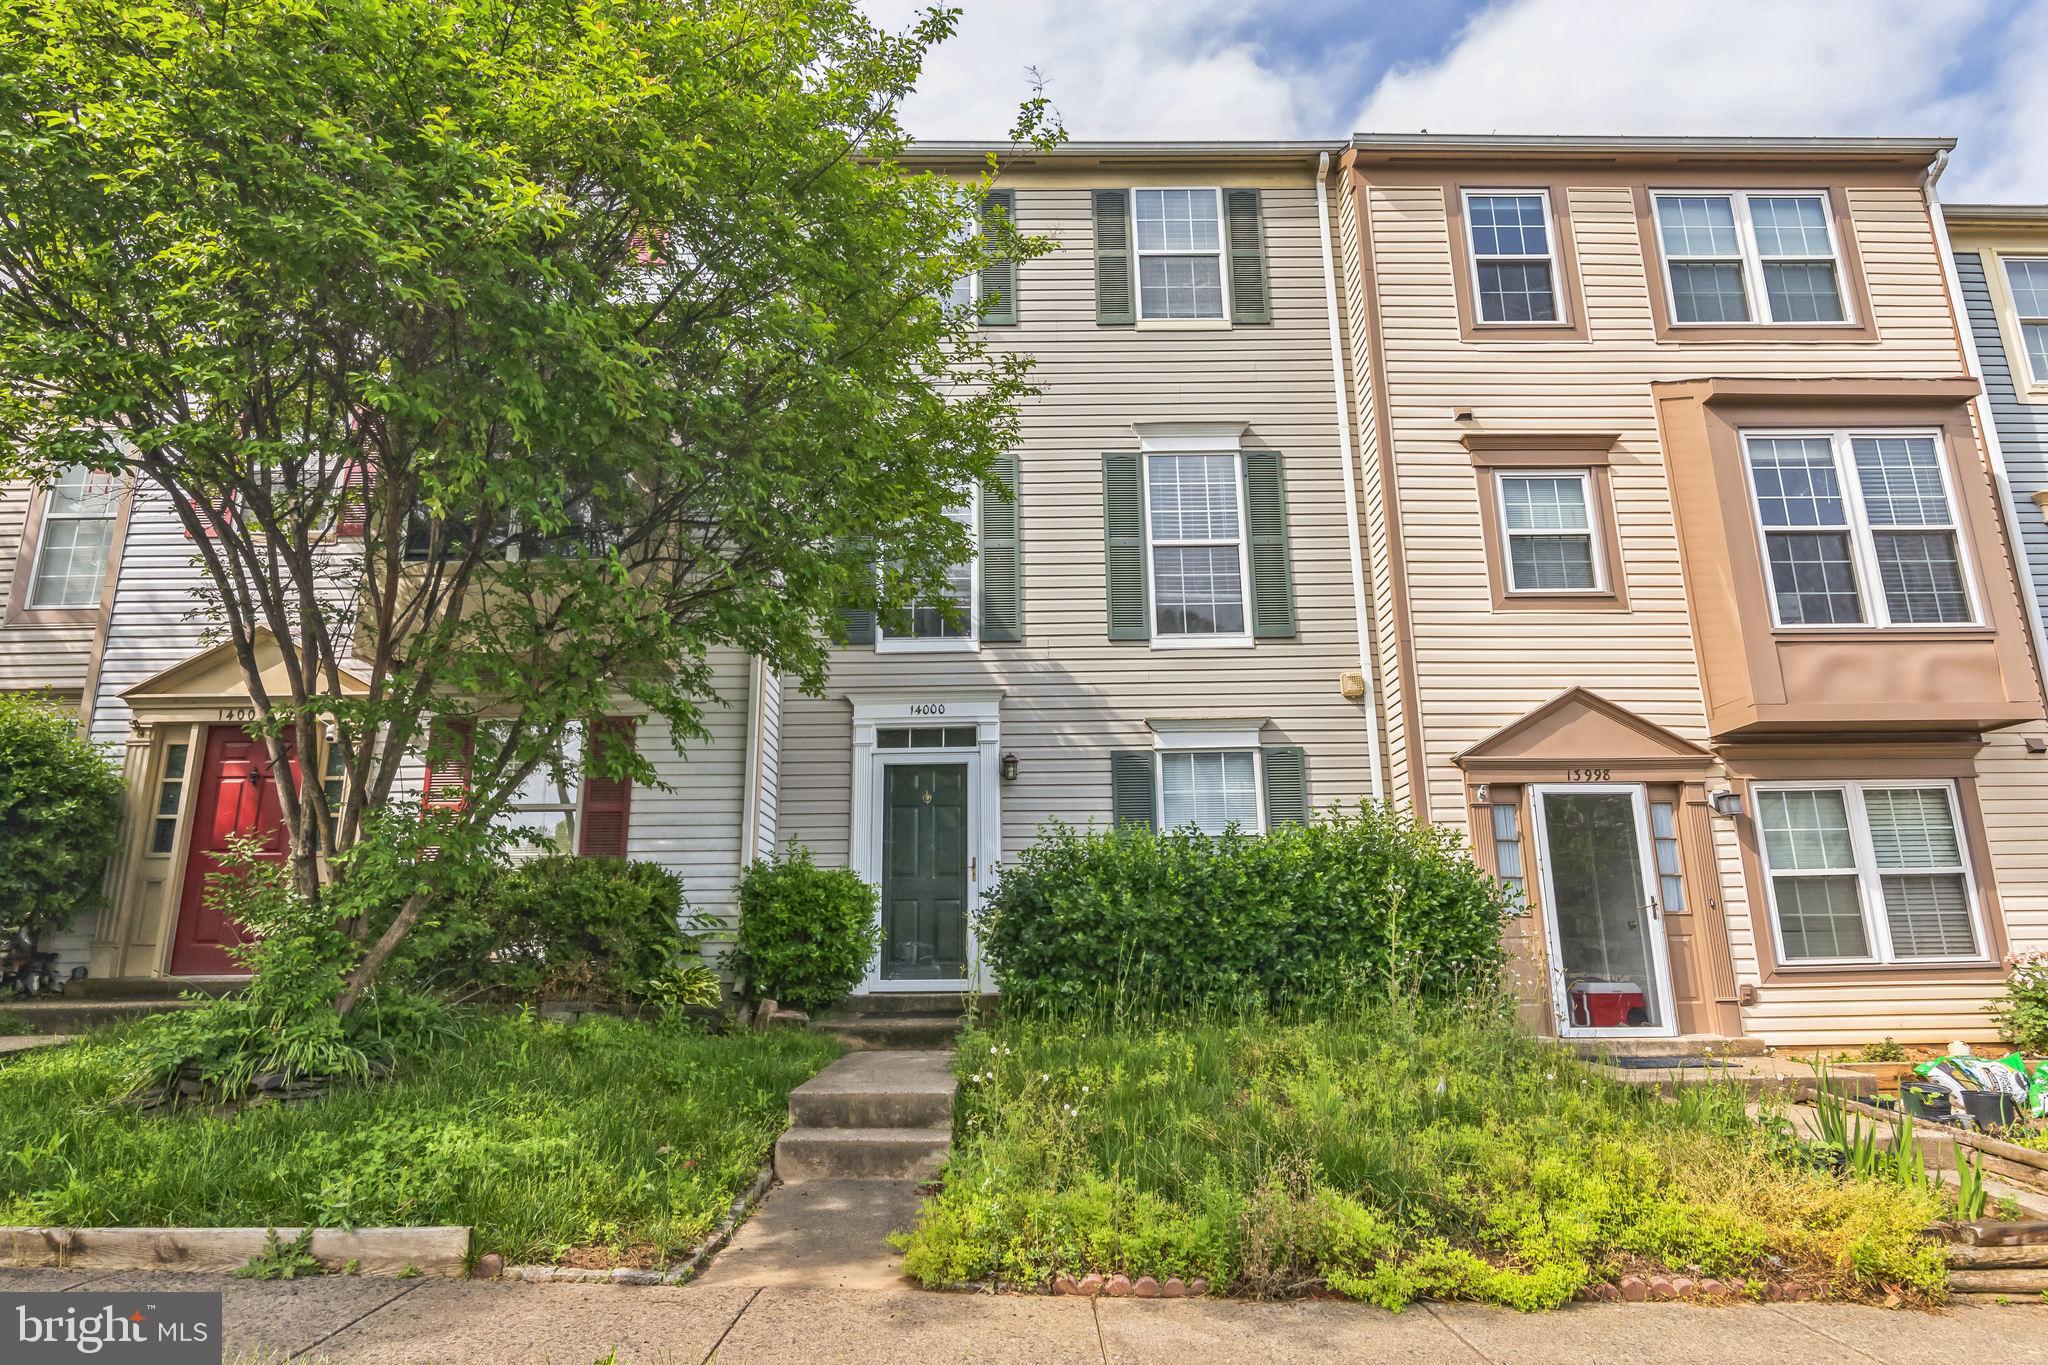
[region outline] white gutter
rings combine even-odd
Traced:
[[[1364,562],[1345,367],[1343,355],[1327,195],[1328,150],[1319,153],[1317,172],[1317,201],[1322,270],[1328,326],[1348,546],[1360,666],[1364,685],[1363,708],[1366,716],[1371,798],[1376,802],[1385,801],[1375,674],[1371,658]]]
[[[2044,635],[2043,607],[2037,594],[1985,374],[1957,268],[1937,185],[1949,159],[1945,150],[1934,159],[1922,184],[1945,281],[1963,344],[1967,371],[1979,381],[1980,391],[1972,400],[1995,479],[1999,506],[2009,540],[2036,661],[2037,681],[2048,688],[2048,635]]]

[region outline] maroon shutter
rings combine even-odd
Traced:
[[[434,740],[431,744],[425,783],[424,804],[427,808],[461,810],[467,803],[474,752],[474,731],[472,722],[465,720],[452,720],[436,723]]]
[[[586,767],[578,851],[582,856],[626,858],[632,783],[628,780],[599,776]],[[633,744],[636,722],[630,717],[607,717],[593,728],[590,758],[594,763],[605,746],[611,743]]]
[[[339,488],[340,510],[337,522],[337,535],[345,537],[361,537],[366,534],[369,511],[368,494],[369,464],[367,458],[359,457],[349,461],[342,474]]]

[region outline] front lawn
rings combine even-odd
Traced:
[[[788,1092],[838,1054],[830,1040],[791,1030],[715,1037],[593,1015],[570,1027],[521,1015],[458,1014],[453,1033],[384,1082],[343,1088],[318,1103],[253,1107],[231,1117],[142,1118],[120,1102],[128,1072],[126,1028],[0,1062],[0,1224],[248,1226],[470,1225],[475,1253],[500,1252],[510,1261],[572,1259],[581,1264],[659,1265],[700,1240],[755,1176],[786,1121]]]
[[[1950,1196],[1887,1183],[1844,1181],[1830,1172],[1828,1153],[1794,1141],[1782,1123],[1754,1121],[1732,1087],[1689,1092],[1676,1105],[1598,1075],[1562,1049],[1519,1033],[1501,1010],[1475,1009],[1430,1020],[1371,1013],[1284,1024],[1256,1018],[1142,1025],[1009,1020],[964,1038],[958,1060],[963,1087],[954,1160],[907,1243],[907,1271],[929,1285],[989,1280],[1040,1288],[1060,1273],[1206,1277],[1214,1290],[1273,1297],[1321,1290],[1398,1307],[1418,1298],[1478,1299],[1528,1309],[1555,1307],[1594,1283],[1631,1272],[1743,1277],[1754,1294],[1765,1280],[1792,1280],[1833,1297],[1873,1297],[1894,1289],[1916,1302],[1938,1301],[1945,1289],[1942,1249],[1919,1236]]]

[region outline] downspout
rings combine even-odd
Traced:
[[[764,660],[755,656],[750,658],[748,675],[749,697],[745,744],[742,842],[738,860],[739,868],[742,873],[758,859],[760,846],[762,749],[765,728],[763,711],[767,672]]]
[[[1385,801],[1375,675],[1371,655],[1362,540],[1348,397],[1348,382],[1343,355],[1327,193],[1330,156],[1327,150],[1320,152],[1317,169],[1317,203],[1323,280],[1327,318],[1348,547],[1360,667],[1364,690],[1362,701],[1366,720],[1371,796],[1375,802]]]
[[[1952,311],[1960,336],[1967,372],[1979,382],[1979,393],[1971,400],[1994,475],[1999,505],[2028,622],[2028,635],[2034,651],[2038,684],[2048,690],[2048,636],[2044,636],[2043,607],[2037,595],[1985,375],[1937,191],[1938,182],[1948,163],[1949,153],[1945,150],[1937,154],[1923,180],[1923,189]]]

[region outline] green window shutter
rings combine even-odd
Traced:
[[[984,642],[1012,643],[1021,640],[1021,574],[1018,496],[1019,460],[1013,452],[1000,455],[995,463],[996,482],[983,483],[980,500],[979,541],[981,595],[979,637]]]
[[[1103,325],[1134,325],[1136,320],[1128,195],[1123,189],[1093,191],[1097,321]]]
[[[1106,545],[1106,586],[1109,638],[1113,640],[1147,640],[1151,636],[1146,585],[1146,557],[1140,455],[1133,453],[1112,453],[1103,455],[1104,516]]]
[[[1112,823],[1117,826],[1134,825],[1156,828],[1157,823],[1155,787],[1155,754],[1150,750],[1115,751],[1111,755]]]
[[[1251,189],[1231,189],[1224,192],[1226,203],[1226,228],[1232,298],[1232,321],[1239,324],[1263,324],[1271,321],[1267,263],[1259,191]]]
[[[839,619],[849,645],[874,645],[876,638],[876,612],[871,609],[840,609]]]
[[[1306,823],[1309,819],[1305,750],[1299,746],[1268,746],[1261,749],[1264,778],[1264,798],[1266,823],[1268,830],[1286,823]]]
[[[1017,292],[1018,262],[1014,259],[1004,259],[985,266],[979,276],[979,294],[984,307],[980,317],[983,325],[1009,325],[1018,323]],[[982,212],[985,220],[999,215],[1007,221],[1014,222],[1015,191],[991,191],[983,200]]]
[[[1296,620],[1292,596],[1288,528],[1282,473],[1282,457],[1276,450],[1245,450],[1243,456],[1252,592],[1254,638],[1288,638],[1296,635]]]

